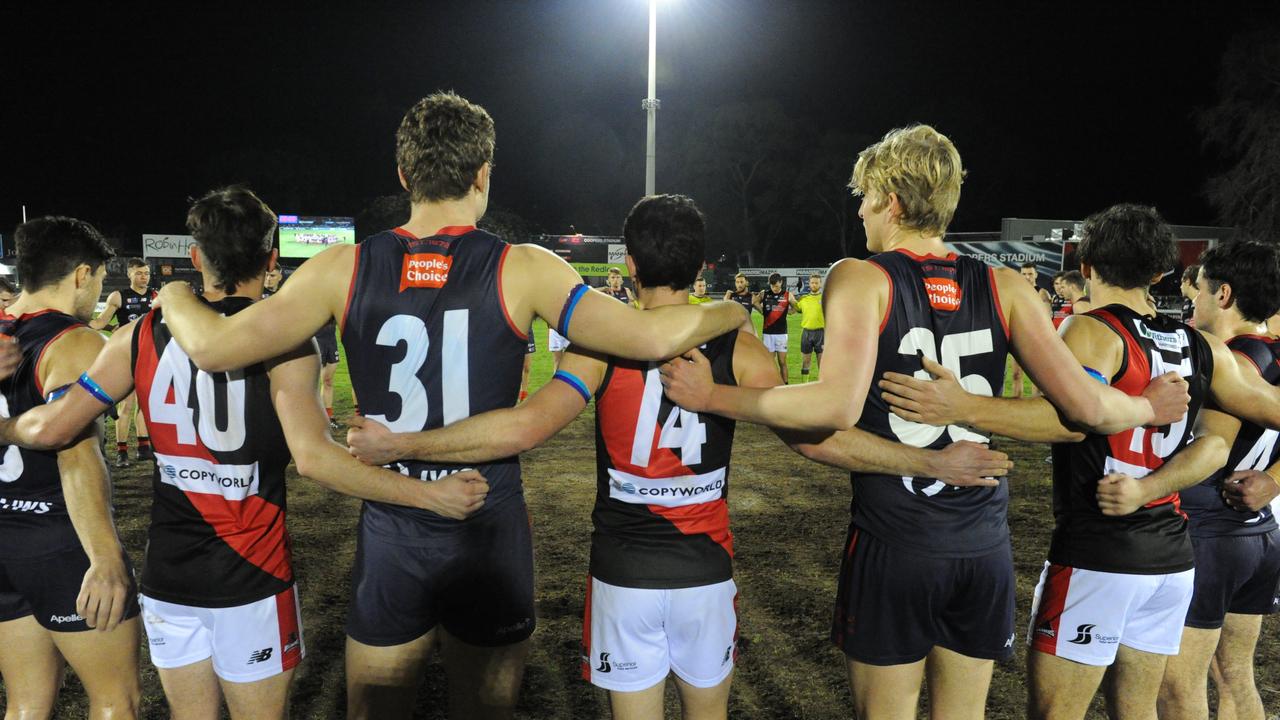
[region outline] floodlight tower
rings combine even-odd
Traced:
[[[648,58],[648,97],[642,101],[642,107],[647,113],[646,181],[645,188],[645,195],[653,195],[655,191],[656,165],[656,115],[661,103],[656,97],[656,24],[658,0],[649,0],[649,35]]]

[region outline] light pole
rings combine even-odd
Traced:
[[[648,65],[648,96],[642,103],[642,107],[647,113],[646,181],[645,195],[655,195],[656,159],[656,115],[660,105],[656,95],[656,24],[658,0],[649,0],[649,42]]]

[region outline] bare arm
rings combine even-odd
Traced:
[[[744,311],[734,302],[712,302],[696,305],[666,306],[644,311],[599,293],[588,292],[583,295],[573,310],[566,336],[579,347],[635,360],[665,360],[742,325]],[[505,261],[511,270],[500,275],[508,315],[517,328],[527,327],[535,315],[544,319],[553,329],[557,329],[570,292],[581,283],[581,277],[565,261],[546,249],[531,244],[510,247]]]
[[[564,381],[552,380],[518,406],[481,413],[439,429],[409,433],[392,433],[384,426],[371,420],[357,418],[347,433],[350,452],[363,463],[381,464],[406,459],[456,463],[485,462],[513,456],[539,446],[570,423],[587,404],[581,395]],[[582,379],[588,393],[594,393],[603,378],[605,362],[572,347],[564,353],[558,369]]]
[[[211,372],[231,370],[287,354],[302,345],[332,318],[342,318],[357,251],[356,246],[340,245],[328,249],[307,260],[275,294],[231,316],[221,316],[195,297],[186,283],[171,282],[161,290],[159,297],[165,308],[164,319],[174,337],[198,367]]]
[[[1099,507],[1104,515],[1117,516],[1129,514],[1150,503],[1167,497],[1183,489],[1198,484],[1222,467],[1227,462],[1230,445],[1219,433],[1233,434],[1234,419],[1213,410],[1202,410],[1197,419],[1195,440],[1156,470],[1141,479],[1122,474],[1109,474],[1098,483],[1097,496]]]
[[[434,482],[423,482],[380,467],[363,465],[330,437],[327,417],[318,395],[319,359],[313,343],[309,341],[272,364],[269,370],[272,399],[289,447],[300,474],[333,491],[363,499],[425,509],[453,519],[463,519],[482,506],[488,490],[487,483],[474,471],[453,474]]]
[[[668,397],[684,408],[697,412],[706,412],[783,429],[806,431],[826,431],[847,429],[855,425],[860,417],[874,367],[880,325],[888,300],[888,280],[878,267],[867,262],[845,259],[832,268],[823,300],[826,323],[826,352],[823,357],[823,372],[819,380],[810,383],[762,389],[717,385],[711,382],[709,366],[699,352],[667,363],[661,369]]]
[[[797,305],[795,296],[789,292],[787,293],[788,301],[788,314],[795,314],[800,311]]]
[[[100,330],[105,329],[112,320],[122,301],[119,291],[114,291],[109,294],[102,312],[95,318],[89,322],[89,326],[95,330]]]
[[[66,510],[79,540],[90,562],[77,601],[77,612],[83,616],[89,626],[110,631],[119,623],[126,608],[130,582],[123,556],[123,550],[113,523],[110,478],[100,451],[99,427],[91,426],[74,444],[58,453],[57,458]],[[71,331],[47,347],[37,374],[44,388],[53,389],[72,383],[88,368],[104,344],[104,339],[95,331],[85,328]]]

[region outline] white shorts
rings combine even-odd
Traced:
[[[548,329],[548,347],[549,351],[554,352],[562,351],[568,348],[570,344],[569,340],[557,332],[553,329]]]
[[[788,348],[788,334],[764,334],[762,337],[764,345],[769,352],[787,352]]]
[[[210,658],[217,677],[231,682],[248,683],[272,677],[295,667],[304,656],[300,609],[295,586],[275,596],[239,606],[220,608],[200,608],[161,601],[142,595],[140,599],[143,619],[153,664],[160,669],[178,668]]]
[[[1100,572],[1046,563],[1034,595],[1028,639],[1031,649],[1088,665],[1107,666],[1113,663],[1120,644],[1145,652],[1164,655],[1178,655],[1183,626],[1194,588],[1194,570],[1168,574],[1146,575]]]
[[[613,586],[590,577],[584,620],[582,669],[584,678],[596,686],[615,691],[641,691],[664,681],[670,671],[693,687],[707,688],[719,685],[732,671],[736,655],[736,586],[732,580],[716,584],[677,589],[644,589]]]

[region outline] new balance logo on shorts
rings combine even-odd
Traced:
[[[269,647],[251,653],[247,664],[253,664],[267,661],[273,656],[273,648]]]

